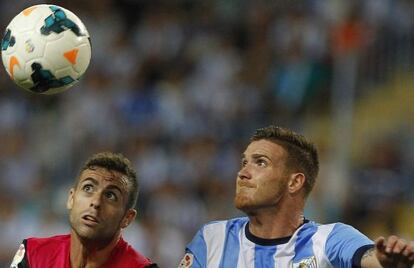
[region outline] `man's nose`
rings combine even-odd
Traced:
[[[92,207],[96,209],[99,209],[101,204],[101,194],[99,193],[95,193],[92,198],[91,200],[90,207]]]
[[[247,165],[243,167],[242,167],[238,173],[238,178],[242,180],[246,179],[250,179],[251,177],[251,175],[248,169]]]

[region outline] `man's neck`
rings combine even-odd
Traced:
[[[304,223],[303,208],[299,206],[285,206],[285,209],[281,208],[268,208],[259,210],[248,214],[249,218],[249,231],[255,236],[266,239],[272,239],[286,237],[290,236]]]
[[[116,235],[113,239],[104,245],[100,244],[89,243],[81,240],[77,234],[72,230],[71,234],[70,257],[71,268],[97,268],[103,266],[110,256],[112,251],[117,244],[120,238],[120,234]]]

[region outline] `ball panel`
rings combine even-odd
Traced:
[[[69,10],[62,8],[65,12],[67,18],[75,24],[79,30],[79,34],[75,34],[80,37],[82,36],[89,37],[89,33],[83,22],[81,21],[79,17]]]
[[[4,51],[8,49],[9,47],[13,47],[15,45],[16,41],[15,37],[16,36],[12,35],[11,30],[7,28],[2,39],[1,44],[1,50]]]
[[[91,48],[89,44],[89,42],[86,42],[81,45],[77,46],[78,51],[76,64],[73,65],[74,70],[79,74],[83,74],[89,66],[91,57]]]
[[[33,83],[31,79],[25,79],[27,80],[17,81],[16,80],[16,84],[23,88],[28,89],[26,88],[31,88],[33,85]]]
[[[32,92],[41,93],[45,93],[52,89],[64,87],[69,86],[76,81],[72,77],[66,74],[68,70],[61,70],[56,73],[58,73],[57,77],[51,70],[41,64],[37,62],[33,62],[31,66],[32,72],[31,77],[34,84],[30,89]]]
[[[6,69],[9,75],[12,79],[16,81],[20,81],[28,78],[27,77],[24,67],[25,67],[25,61],[22,59],[16,54],[9,57],[7,57]]]

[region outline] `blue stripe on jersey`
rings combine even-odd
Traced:
[[[273,268],[275,267],[274,256],[276,252],[276,246],[266,246],[256,245],[255,248],[255,254],[254,267],[263,268]]]
[[[257,268],[267,267],[288,268],[279,266],[286,266],[290,263],[294,263],[296,268],[302,260],[308,260],[312,261],[312,266],[318,264],[318,267],[333,267],[337,268],[352,267],[352,260],[355,253],[358,249],[366,245],[373,245],[373,242],[353,227],[340,223],[325,225],[320,225],[313,222],[306,223],[293,236],[287,244],[271,245],[260,245],[245,237],[244,228],[248,218],[245,217],[228,220],[205,225],[196,235],[188,246],[186,250],[194,254],[194,263],[191,267],[206,268],[208,262],[212,268],[244,268],[253,266]]]
[[[332,265],[336,268],[348,267],[352,267],[352,262],[353,256],[358,249],[363,246],[373,244],[372,240],[371,240],[357,230],[351,226],[339,223],[337,223],[329,235],[325,246],[325,250],[326,254]]]
[[[225,268],[226,267],[233,267],[235,263],[237,265],[240,248],[239,234],[247,220],[236,219],[238,220],[229,220],[226,225],[226,232],[227,236],[223,250],[225,250],[222,255],[219,267]]]
[[[206,256],[207,252],[207,248],[203,235],[203,228],[196,233],[196,234],[193,239],[187,247],[187,249],[191,249],[191,251],[190,251],[194,256],[196,260],[201,266],[201,267],[205,267],[207,264],[207,260]]]
[[[303,226],[303,227],[298,233],[296,238],[295,249],[295,253],[296,253],[293,259],[294,262],[302,260],[302,259],[310,257],[314,255],[313,248],[313,244],[312,237],[316,232],[318,230],[317,225],[309,225],[311,224]]]

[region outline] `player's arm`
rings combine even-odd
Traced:
[[[10,268],[29,268],[29,266],[27,258],[27,249],[26,240],[24,240],[20,245],[18,250],[15,255],[10,266]]]
[[[204,237],[203,228],[198,231],[186,248],[185,253],[178,267],[179,268],[203,268],[207,267],[207,250],[206,243]]]
[[[179,268],[203,268],[203,267],[198,260],[196,256],[191,252],[187,251],[183,258],[182,259],[178,267]]]
[[[410,268],[414,267],[414,241],[408,242],[403,239],[396,236],[391,236],[386,239],[382,237],[378,238],[375,242],[375,247],[370,249],[366,251],[362,257],[361,262],[361,268]]]

